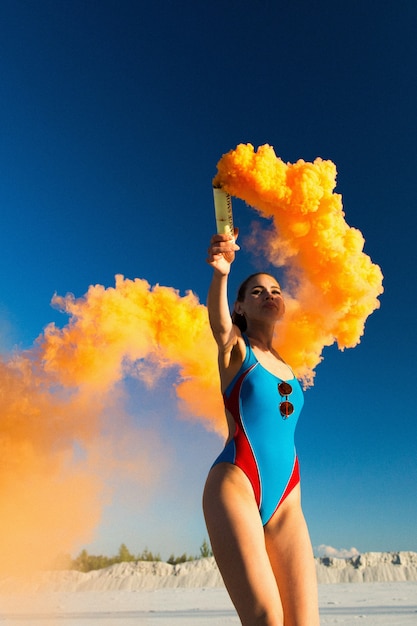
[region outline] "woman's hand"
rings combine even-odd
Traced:
[[[220,275],[228,275],[230,271],[230,267],[235,257],[235,252],[241,248],[235,243],[238,235],[238,229],[235,229],[234,237],[224,234],[217,234],[212,236],[208,252],[207,263],[213,267]]]

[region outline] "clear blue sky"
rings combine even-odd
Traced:
[[[369,318],[361,344],[351,351],[326,350],[297,429],[297,445],[302,471],[303,503],[313,543],[361,550],[417,550],[415,523],[417,516],[417,426],[414,394],[416,375],[416,214],[417,6],[414,0],[381,3],[365,0],[346,3],[266,0],[194,1],[3,0],[0,9],[0,199],[1,205],[0,346],[4,354],[30,347],[48,322],[67,323],[49,304],[54,293],[82,296],[91,284],[114,285],[115,273],[195,292],[204,303],[211,275],[204,256],[214,225],[211,183],[219,157],[240,143],[271,144],[283,161],[312,160],[317,156],[335,161],[338,171],[337,193],[342,193],[347,222],[364,233],[367,254],[383,268],[385,292],[379,309]],[[196,554],[206,534],[199,501],[205,476],[223,441],[198,423],[181,419],[170,395],[153,397],[134,389],[128,404],[139,430],[150,431],[165,451],[157,485],[143,494],[120,484],[87,550],[112,554],[123,541],[135,553],[146,547],[167,557],[171,552]],[[234,269],[232,288],[255,266],[252,256],[243,249]],[[255,213],[236,203],[235,220],[242,233],[249,232]]]

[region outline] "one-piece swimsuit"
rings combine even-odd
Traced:
[[[225,407],[233,417],[235,424],[235,433],[213,464],[213,466],[224,462],[236,465],[245,473],[251,483],[263,525],[267,524],[280,505],[300,480],[298,460],[294,441],[295,429],[304,400],[300,384],[295,377],[286,381],[292,386],[292,391],[288,398],[283,398],[279,392],[278,386],[283,380],[270,372],[260,364],[253,352],[247,337],[243,335],[246,346],[246,355],[240,369],[223,394]],[[294,412],[286,418],[281,415],[280,404],[284,400],[289,400],[294,406]]]

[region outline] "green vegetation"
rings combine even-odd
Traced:
[[[99,555],[90,555],[86,550],[82,550],[78,556],[71,561],[69,569],[72,569],[83,572],[87,572],[93,570],[102,569],[121,562],[146,561],[161,561],[161,558],[159,554],[154,554],[146,549],[141,553],[137,555],[131,554],[125,544],[121,544],[117,555],[110,557]]]
[[[78,556],[73,559],[68,555],[62,556],[56,561],[55,565],[56,569],[70,569],[85,572],[106,568],[117,563],[125,562],[148,561],[159,562],[162,560],[159,554],[155,554],[147,549],[136,555],[132,554],[123,542],[119,548],[117,555],[111,557],[100,555],[94,555],[88,554],[87,550],[82,550]],[[200,547],[200,555],[196,556],[190,556],[185,553],[180,556],[171,555],[167,561],[168,563],[173,565],[208,557],[213,555],[212,551],[208,542],[205,539]]]

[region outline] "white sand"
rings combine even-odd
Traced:
[[[240,623],[219,577],[217,569],[212,559],[203,560],[174,567],[164,563],[123,563],[104,570],[82,574],[78,572],[57,572],[39,575],[20,585],[19,592],[12,591],[11,580],[0,581],[0,626],[139,626],[143,625],[156,626],[220,626]],[[360,623],[369,626],[417,626],[417,555],[413,553],[369,553],[351,561],[333,560],[317,560],[319,580],[330,579],[362,580],[362,582],[337,582],[319,585],[321,625],[332,624],[352,625]],[[386,582],[363,582],[368,579],[375,581],[379,578]]]
[[[144,625],[155,626],[220,626],[240,623],[224,588],[168,588],[158,590],[94,592],[43,592],[38,594],[14,595],[0,597],[0,626],[95,626],[140,626]],[[320,600],[321,626],[333,624],[345,625],[362,624],[369,626],[408,626],[417,624],[417,583],[354,583],[323,585],[319,586]]]

